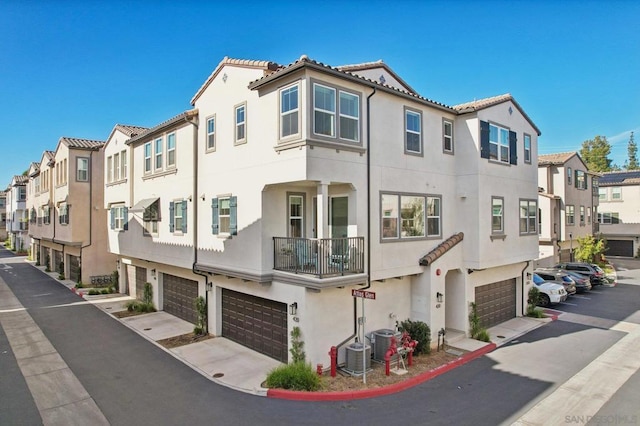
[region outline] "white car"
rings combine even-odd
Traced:
[[[533,277],[533,283],[540,292],[539,306],[548,306],[551,304],[555,304],[566,301],[568,295],[565,289],[562,285],[546,281],[534,272]]]

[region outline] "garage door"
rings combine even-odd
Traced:
[[[195,300],[198,296],[198,285],[197,281],[187,279],[167,274],[163,274],[163,310],[182,319],[191,323],[195,324],[197,320],[197,314],[195,308]]]
[[[516,316],[516,279],[510,279],[482,286],[476,288],[475,293],[475,300],[478,314],[482,326],[488,328],[508,320]]]
[[[605,253],[606,256],[617,256],[632,257],[634,256],[633,249],[633,241],[617,240],[607,240],[607,250]]]
[[[286,304],[229,290],[222,289],[222,335],[227,338],[284,363],[288,362],[287,308]]]

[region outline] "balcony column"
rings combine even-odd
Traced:
[[[329,184],[326,182],[320,182],[317,186],[317,238],[321,239],[330,237],[329,232]]]

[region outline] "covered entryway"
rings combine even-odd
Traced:
[[[482,327],[488,328],[508,320],[516,316],[516,278],[477,287],[475,290],[475,300],[477,311]]]
[[[53,258],[53,262],[54,262],[52,270],[61,274],[65,272],[59,267],[64,266],[60,264],[63,262],[63,256],[62,252],[57,250],[53,250],[53,254],[54,254]]]
[[[222,288],[222,335],[236,342],[284,363],[288,362],[287,308],[286,304]]]
[[[74,282],[79,282],[80,280],[80,266],[79,257],[77,256],[69,255],[69,279],[73,281]]]
[[[197,313],[195,307],[195,300],[198,296],[198,285],[197,281],[187,279],[168,274],[163,274],[163,310],[182,319],[191,323],[195,324],[197,320]]]
[[[607,240],[607,249],[604,256],[613,256],[634,257],[633,248],[633,241],[621,240]]]
[[[142,300],[144,295],[144,289],[147,278],[147,269],[140,267],[135,267],[135,283],[136,293],[135,295],[137,300]]]

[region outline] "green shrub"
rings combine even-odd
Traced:
[[[414,352],[416,354],[429,354],[431,350],[430,344],[431,340],[431,334],[430,327],[425,323],[421,321],[413,321],[409,319],[401,322],[399,327],[400,331],[407,332],[410,336],[412,340],[417,340],[418,342]]]
[[[152,283],[147,282],[144,286],[143,298],[142,300],[144,304],[152,305],[153,303],[153,296],[152,298],[153,292],[153,288],[151,284]]]
[[[482,341],[486,342],[490,342],[490,337],[488,332],[486,328],[482,327],[477,311],[477,306],[475,302],[471,302],[470,305],[471,310],[469,314],[470,330],[471,338]]]
[[[266,386],[270,388],[277,388],[301,391],[315,391],[321,388],[321,378],[314,370],[311,365],[303,362],[297,362],[292,364],[282,365],[277,367],[269,372],[266,381]]]
[[[88,295],[97,295],[101,293],[97,290],[95,289],[91,289],[88,291]]]
[[[482,328],[475,337],[475,339],[481,341],[486,342],[490,342],[490,336],[488,332],[485,328]]]
[[[75,288],[80,289],[84,287],[83,283],[82,282],[78,282],[75,286]]]
[[[306,355],[304,351],[304,342],[302,338],[300,327],[294,326],[290,334],[291,336],[292,347],[291,347],[290,351],[292,358],[293,363],[305,363]]]
[[[526,315],[530,317],[537,318],[543,318],[544,314],[542,310],[536,307],[540,302],[540,291],[534,286],[528,291],[528,297],[527,302],[528,302]]]
[[[125,306],[129,312],[135,311],[140,313],[144,313],[155,312],[156,310],[152,303],[150,304],[137,300],[131,300],[125,304]]]
[[[137,308],[140,302],[136,300],[131,300],[126,303],[125,306],[129,312],[137,311],[138,310]]]
[[[102,289],[100,293],[103,294],[109,294],[111,293],[111,289],[109,288],[105,288],[107,289]]]
[[[197,314],[197,320],[194,329],[193,333],[196,335],[203,335],[207,333],[207,305],[206,300],[203,296],[199,296],[195,299],[194,303]]]

